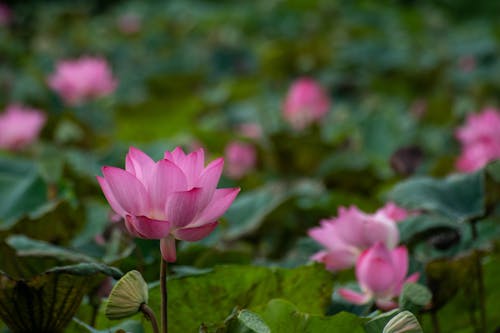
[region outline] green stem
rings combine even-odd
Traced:
[[[140,307],[140,310],[144,315],[151,323],[153,330],[154,333],[160,333],[156,317],[154,313],[150,307],[145,303],[142,303]]]
[[[437,311],[433,310],[431,312],[431,317],[433,329],[434,333],[440,333],[439,321],[437,315]]]
[[[161,264],[160,277],[161,299],[161,317],[162,333],[168,333],[168,326],[167,305],[168,301],[167,286],[167,263],[162,257]]]
[[[474,250],[476,278],[478,295],[479,299],[480,322],[480,326],[479,328],[481,332],[486,332],[486,317],[485,294],[485,289],[484,284],[482,264],[481,259],[481,255],[478,250]],[[478,237],[478,233],[476,224],[476,220],[471,222],[472,232],[472,237],[475,241]]]

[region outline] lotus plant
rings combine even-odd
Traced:
[[[176,262],[176,253],[175,240],[196,241],[208,236],[218,224],[218,220],[230,206],[239,192],[238,188],[216,189],[223,167],[223,158],[218,158],[205,166],[204,150],[200,149],[188,155],[180,148],[165,152],[164,158],[156,162],[139,149],[131,147],[126,157],[124,170],[116,167],[106,166],[102,168],[103,177],[96,177],[109,204],[116,213],[124,218],[127,229],[135,237],[160,240],[160,248],[163,259],[161,265],[160,280],[162,291],[162,327],[166,333],[166,262]]]
[[[468,115],[465,125],[457,129],[456,134],[457,139],[462,143],[462,153],[457,161],[456,166],[459,171],[466,172],[472,172],[477,170],[484,166],[489,162],[500,158],[500,111],[492,108],[485,108],[482,112],[475,114]]]
[[[0,114],[0,149],[13,150],[19,150],[36,141],[42,128],[46,121],[46,117],[44,113],[36,109],[14,104],[7,107],[4,113]]]
[[[341,297],[354,304],[363,304],[374,301],[378,307],[384,310],[388,310],[397,307],[397,303],[394,300],[401,292],[404,283],[409,282],[415,282],[419,279],[419,274],[415,273],[407,277],[408,269],[408,252],[405,246],[401,246],[391,250],[382,242],[378,242],[362,253],[357,260],[355,270],[357,280],[363,292],[361,293],[348,289],[340,289],[339,293]]]
[[[348,208],[340,207],[338,211],[338,217],[322,220],[319,227],[316,227],[309,230],[309,236],[326,248],[326,249],[315,254],[311,259],[325,264],[327,269],[332,271],[336,271],[349,268],[355,264],[358,257],[363,251],[378,242],[382,242],[386,246],[391,249],[395,247],[399,241],[399,233],[396,224],[395,213],[395,208],[392,204],[372,214],[368,214],[363,212],[354,206]],[[402,216],[401,211],[397,211],[399,219]]]
[[[90,57],[86,56],[78,59],[60,61],[57,65],[56,70],[48,79],[48,84],[50,88],[57,92],[66,104],[72,106],[76,106],[88,101],[111,94],[117,87],[117,81],[113,76],[111,69],[105,59],[97,57]]]
[[[296,130],[302,130],[313,123],[321,121],[328,112],[330,108],[331,104],[329,97],[320,85],[314,80],[310,78],[304,77],[295,81],[290,88],[283,106],[283,115],[286,121]]]

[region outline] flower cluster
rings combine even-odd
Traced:
[[[218,224],[218,220],[229,207],[239,192],[238,188],[216,189],[220,177],[223,169],[223,159],[219,158],[204,166],[204,153],[203,149],[186,155],[180,147],[172,151],[166,151],[163,158],[157,162],[153,161],[150,157],[138,149],[131,147],[126,157],[125,170],[115,167],[105,166],[102,170],[104,177],[97,177],[105,196],[113,210],[124,218],[127,229],[133,236],[148,239],[160,239],[160,247],[163,258],[167,261],[172,262],[176,260],[175,239],[187,241],[197,241],[209,235]]]
[[[487,108],[479,113],[469,115],[464,126],[459,128],[455,133],[457,138],[462,143],[462,153],[456,164],[458,170],[464,172],[472,172],[481,168],[491,161],[500,158],[500,111],[492,108]]]
[[[396,247],[399,241],[399,235],[397,223],[407,218],[410,213],[393,203],[389,203],[373,214],[366,214],[354,206],[348,208],[340,207],[338,213],[338,217],[322,220],[320,226],[310,229],[308,235],[326,248],[315,254],[311,259],[325,264],[326,268],[332,271],[337,271],[349,268],[355,265],[356,276],[363,291],[363,295],[347,289],[341,290],[340,295],[347,300],[357,304],[361,304],[374,300],[380,308],[386,308],[393,307],[392,299],[400,293],[408,268],[408,253],[404,246]],[[415,275],[409,280],[415,280],[419,275]]]

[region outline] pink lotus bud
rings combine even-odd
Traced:
[[[79,105],[87,101],[91,100],[111,94],[117,88],[117,82],[114,78],[106,60],[101,58],[85,57],[79,58],[81,59],[60,61],[57,65],[56,72],[51,75],[48,79],[48,83],[50,87],[59,94],[66,104],[73,106]]]
[[[46,121],[46,116],[41,111],[34,109],[18,105],[9,105],[6,109],[4,113],[0,114],[0,149],[15,150],[21,149],[37,140],[37,139],[42,128]]]
[[[295,130],[302,130],[312,123],[321,121],[330,109],[330,99],[319,84],[310,78],[301,78],[294,82],[289,91],[285,101],[283,111],[284,117]]]
[[[393,202],[389,202],[384,206],[375,212],[376,217],[380,214],[387,217],[395,222],[399,222],[404,220],[410,216],[410,212],[403,208],[398,206]]]
[[[141,27],[141,17],[135,13],[128,13],[121,15],[118,19],[117,24],[118,28],[122,33],[127,34],[134,34],[140,31]]]
[[[9,7],[5,4],[0,2],[0,27],[4,27],[9,25],[12,19],[12,13]]]
[[[471,72],[476,69],[476,60],[474,56],[470,55],[466,56],[464,56],[460,57],[459,62],[459,66],[462,71],[466,73]]]
[[[108,166],[102,168],[103,177],[97,177],[105,196],[113,210],[125,219],[125,224],[129,233],[136,237],[148,239],[160,239],[160,247],[163,258],[173,263],[176,259],[175,239],[187,241],[197,241],[209,235],[218,224],[218,220],[229,207],[239,192],[239,188],[216,189],[220,177],[223,169],[223,159],[219,158],[204,166],[204,150],[200,149],[187,155],[179,147],[172,151],[166,151],[163,159],[156,162],[143,152],[135,148],[131,147],[126,157],[125,170]]]
[[[399,240],[399,233],[395,221],[386,215],[379,213],[371,215],[364,213],[354,206],[348,208],[340,207],[338,217],[321,221],[321,226],[309,230],[309,236],[325,247],[327,251],[322,251],[314,255],[312,259],[319,262],[323,262],[328,270],[335,271],[349,268],[353,266],[361,252],[378,242],[382,242],[389,248],[394,248],[397,244]]]
[[[348,301],[355,304],[363,304],[368,302],[374,300],[379,308],[386,310],[394,308],[398,305],[394,300],[401,292],[404,283],[409,282],[416,282],[419,277],[418,273],[413,274],[407,278],[408,266],[408,253],[406,247],[402,246],[396,248],[391,251],[381,242],[378,242],[370,248],[364,251],[359,257],[356,263],[356,277],[362,290],[362,294],[348,289],[340,289],[339,294]]]
[[[500,111],[492,108],[488,108],[477,114],[472,114],[467,117],[466,124],[462,127],[457,129],[456,134],[457,139],[462,143],[462,154],[459,158],[456,164],[457,169],[464,172],[472,172],[481,168],[491,161],[500,158]]]
[[[227,176],[234,179],[238,179],[244,176],[252,170],[254,169],[256,162],[256,151],[253,145],[241,142],[234,141],[227,146],[225,150],[225,156],[227,163]]]

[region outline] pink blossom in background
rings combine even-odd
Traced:
[[[235,179],[241,178],[247,174],[255,168],[257,158],[256,154],[256,150],[253,145],[247,143],[234,141],[227,145],[225,149],[226,169],[226,173],[228,177]]]
[[[340,289],[339,293],[341,297],[354,304],[364,304],[373,300],[380,309],[387,310],[397,307],[397,303],[394,300],[401,292],[404,283],[409,282],[415,282],[419,279],[419,274],[415,273],[407,277],[409,261],[407,247],[401,246],[390,251],[382,242],[378,242],[362,253],[357,260],[355,271],[357,280],[363,292],[361,293],[348,289]]]
[[[327,269],[332,271],[336,271],[349,268],[353,266],[361,252],[378,242],[382,242],[389,248],[393,248],[399,243],[399,233],[395,221],[384,214],[376,213],[371,215],[360,211],[355,205],[348,208],[340,207],[338,212],[338,216],[330,219],[322,220],[319,227],[312,228],[308,231],[309,236],[326,248],[326,249],[315,254],[311,259],[315,261],[324,263]]]
[[[467,118],[465,125],[457,129],[455,133],[457,138],[462,143],[462,153],[457,161],[456,166],[459,171],[466,172],[472,172],[481,168],[491,161],[500,158],[500,111],[493,108],[485,108],[482,112],[474,114],[470,114]]]
[[[128,13],[121,15],[118,19],[117,24],[118,28],[122,33],[127,34],[134,34],[140,31],[141,27],[141,16],[140,16],[135,13]]]
[[[110,68],[105,59],[94,57],[84,57],[74,60],[65,60],[58,62],[56,72],[49,76],[48,81],[50,88],[57,92],[67,105],[75,106],[94,99],[108,95],[114,92],[117,86],[117,81],[113,76]]]
[[[125,170],[115,167],[105,166],[102,170],[104,177],[97,177],[105,196],[113,210],[125,219],[125,224],[129,233],[136,237],[148,239],[160,239],[160,249],[163,257],[166,261],[175,262],[176,258],[175,240],[197,241],[209,235],[218,224],[218,220],[230,206],[238,193],[240,188],[216,189],[220,177],[223,169],[223,159],[219,158],[204,166],[205,161],[203,148],[186,155],[180,147],[172,151],[166,151],[163,159],[156,162],[143,152],[135,148],[131,147],[126,157]]]
[[[5,4],[1,2],[0,3],[0,27],[3,26],[8,26],[10,23],[12,19],[12,13],[9,7]]]
[[[410,214],[406,209],[405,209],[397,205],[393,202],[389,202],[384,206],[375,212],[375,216],[382,215],[387,217],[395,222],[399,222],[404,220],[411,215]]]
[[[261,138],[262,136],[262,129],[260,125],[256,123],[243,123],[245,124],[240,124],[238,127],[238,133],[247,138],[257,140]]]
[[[0,114],[0,149],[15,150],[21,149],[37,140],[41,130],[46,121],[46,117],[44,113],[38,110],[18,105],[11,105],[6,108],[4,112]]]
[[[464,56],[460,57],[459,62],[459,66],[462,71],[466,73],[472,72],[472,71],[476,69],[477,63],[475,57],[471,55],[467,55],[469,56]]]
[[[302,130],[312,123],[321,121],[328,112],[330,108],[331,104],[329,97],[320,85],[312,79],[308,78],[300,78],[294,82],[290,88],[285,100],[283,108],[283,114],[285,119],[295,130]]]

